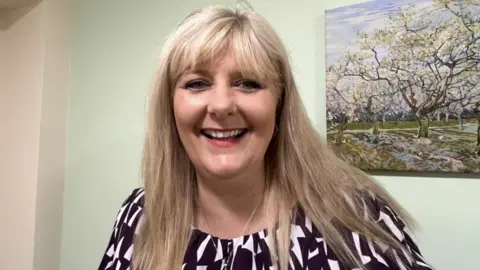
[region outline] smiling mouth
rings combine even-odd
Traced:
[[[224,130],[222,130],[201,129],[201,134],[209,139],[218,140],[228,141],[231,140],[236,140],[240,138],[246,134],[248,130],[249,129],[244,129]]]

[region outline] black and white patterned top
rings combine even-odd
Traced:
[[[186,252],[182,270],[218,270],[222,269],[223,258],[228,257],[233,249],[232,259],[228,261],[228,269],[241,270],[253,269],[266,270],[272,269],[267,238],[267,230],[233,239],[219,239],[197,229],[193,229],[188,250]],[[131,270],[130,265],[133,248],[133,239],[142,213],[144,202],[144,189],[135,189],[132,193],[124,202],[117,216],[113,231],[110,238],[107,249],[100,263],[99,270]],[[302,269],[309,270],[317,269],[328,270],[347,270],[348,268],[342,265],[328,245],[324,241],[321,234],[307,217],[298,216],[292,227],[289,269],[294,270]],[[412,236],[401,220],[388,205],[377,199],[373,199],[376,210],[376,220],[390,233],[400,240],[411,253],[416,260],[400,269],[429,270],[434,268],[425,262]],[[369,241],[355,232],[351,232],[350,238],[352,246],[357,250],[364,265],[370,270],[399,269],[384,253],[378,249]],[[218,248],[218,253],[212,242],[212,237]]]

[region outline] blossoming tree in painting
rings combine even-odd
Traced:
[[[472,0],[425,0],[412,2],[408,5],[399,3],[395,9],[377,0],[378,5],[358,5],[333,12],[332,23],[328,21],[329,15],[327,11],[327,25],[349,21],[358,21],[366,16],[348,17],[360,10],[359,14],[376,14],[371,6],[378,6],[377,22],[367,25],[372,27],[365,27],[361,23],[356,32],[354,44],[337,55],[336,60],[327,64],[327,104],[335,103],[338,97],[355,96],[347,102],[355,115],[357,122],[342,126],[342,134],[352,127],[350,134],[354,142],[369,142],[367,147],[376,148],[370,153],[364,152],[366,162],[376,159],[372,153],[389,155],[390,164],[356,164],[369,169],[387,169],[461,171],[480,172],[480,120],[479,116],[480,102],[480,4]],[[370,123],[373,139],[361,134],[366,125],[360,125],[362,121]],[[455,142],[470,139],[471,149],[458,149],[462,146]],[[412,140],[409,145],[415,144],[417,149],[410,149],[408,144],[400,146],[400,141]],[[455,115],[458,123],[453,124],[450,119],[450,115]],[[468,150],[468,160],[461,154]],[[329,46],[327,36],[327,55]],[[427,150],[436,154],[426,153]],[[440,121],[443,116],[445,122]],[[403,148],[405,152],[398,151]]]

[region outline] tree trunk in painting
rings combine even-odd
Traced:
[[[346,115],[343,112],[340,117],[340,121],[338,130],[336,136],[335,144],[337,145],[341,145],[343,142],[343,134],[344,132],[347,128],[347,124],[348,120]]]
[[[475,103],[472,109],[472,112],[475,117],[476,117],[477,121],[476,143],[476,147],[475,151],[476,155],[480,156],[480,101],[476,102],[478,103]]]
[[[385,112],[382,116],[382,122],[385,123],[386,121],[386,114]]]
[[[445,123],[448,123],[449,119],[449,112],[446,112],[445,117]]]
[[[479,156],[480,156],[480,118],[477,118],[477,134],[476,138],[477,136],[476,145],[476,155]]]
[[[461,115],[458,115],[458,126],[459,130],[464,130],[463,121],[463,117],[462,119]]]
[[[428,116],[427,116],[423,118],[417,118],[417,122],[418,122],[420,127],[419,128],[417,138],[428,138],[429,134],[430,117]]]
[[[373,134],[372,142],[375,143],[376,143],[378,137],[379,131],[379,126],[377,113],[373,110],[373,98],[375,97],[371,96],[373,97],[369,97],[366,108],[367,111],[370,119],[373,124],[372,129],[372,136]]]
[[[376,113],[371,113],[370,116],[370,118],[373,124],[372,129],[372,136],[368,141],[373,144],[378,144],[379,142],[379,123],[378,118]]]
[[[373,124],[372,133],[374,135],[378,135],[379,133],[379,123],[377,119],[377,115],[376,114],[372,114],[371,116],[371,120]]]
[[[459,130],[464,130],[463,121],[463,116],[462,118],[463,111],[462,109],[462,111],[458,113],[457,117],[458,121],[458,126]]]
[[[440,122],[441,120],[441,112],[439,111],[437,111],[437,121]]]
[[[403,114],[404,113],[398,113],[397,115],[396,113],[395,122],[396,120],[396,125],[399,125],[400,123],[401,118],[402,120]]]

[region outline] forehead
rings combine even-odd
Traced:
[[[230,73],[233,72],[241,73],[242,68],[238,66],[238,62],[233,52],[227,52],[229,53],[218,54],[218,56],[207,61],[202,62],[190,67],[188,70],[198,72],[210,72],[225,71],[226,68]]]
[[[196,73],[206,75],[210,75],[221,72],[228,73],[229,76],[234,77],[243,77],[261,81],[265,83],[274,83],[278,77],[273,75],[264,69],[258,69],[258,61],[249,57],[243,57],[240,61],[238,55],[233,49],[223,49],[225,50],[220,50],[208,59],[202,59],[202,61],[192,61],[191,65],[186,66],[186,69],[180,74],[185,75],[191,73]],[[272,63],[263,63],[263,65],[272,65]]]

